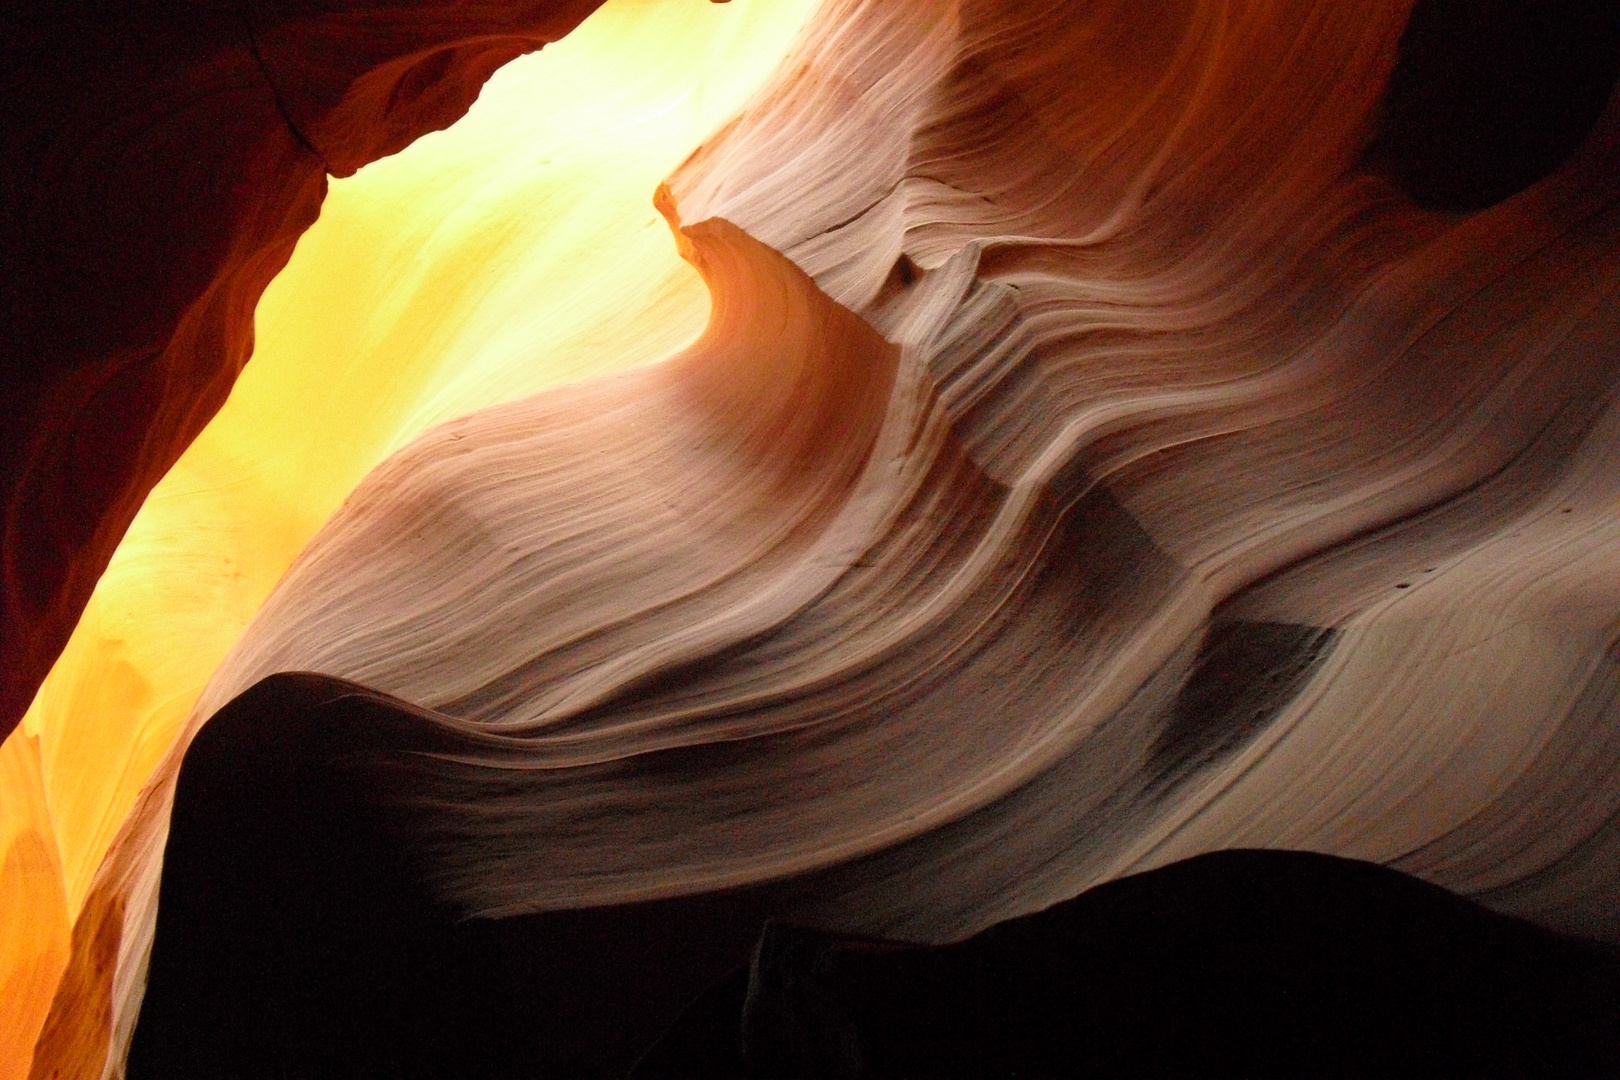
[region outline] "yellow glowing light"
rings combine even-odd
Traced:
[[[109,844],[211,673],[305,542],[368,470],[424,429],[455,416],[583,376],[660,359],[699,335],[709,301],[699,278],[679,257],[650,199],[659,182],[757,90],[820,0],[612,0],[568,38],[500,71],[464,120],[332,186],[320,217],[257,308],[257,349],[225,407],[149,496],[100,582],[75,632],[16,733],[0,748],[0,1080],[25,1077],[36,1034],[66,959],[69,930]]]
[[[0,747],[0,1079],[26,1078],[33,1055],[34,1038],[46,1018],[53,991],[69,959],[70,929],[39,762],[38,739],[15,732]]]

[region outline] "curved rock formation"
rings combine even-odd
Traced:
[[[1066,1076],[1086,1067],[1117,1075],[1609,1075],[1620,1031],[1620,966],[1610,954],[1496,914],[1393,871],[1301,852],[1226,852],[1136,876],[936,950],[768,926],[748,966],[750,937],[807,882],[492,920],[458,920],[426,890],[419,841],[433,826],[410,809],[409,758],[454,751],[436,717],[355,685],[309,675],[273,675],[236,700],[199,732],[179,780],[147,1001],[130,1059],[131,1076],[616,1076],[666,1027],[632,1076]]]
[[[1403,25],[1334,7],[1165,10],[1157,65],[1112,14],[1024,16],[859,5],[826,11],[781,85],[675,177],[693,257],[715,290],[716,312],[701,344],[669,364],[465,418],[420,442],[369,477],[289,574],[198,705],[199,718],[274,670],[338,675],[444,713],[503,790],[527,776],[509,805],[445,827],[477,856],[444,852],[439,886],[471,912],[490,915],[738,885],[866,856],[1014,805],[1070,760],[1093,770],[1065,811],[955,860],[959,869],[898,867],[881,888],[867,866],[860,911],[927,938],[955,934],[1173,851],[1264,840],[1426,864],[1416,851],[1480,817],[1506,783],[1526,782],[1565,723],[1598,723],[1610,705],[1607,514],[1617,259],[1609,128],[1577,163],[1516,199],[1462,220],[1417,210],[1386,182],[1353,170]],[[1184,705],[1207,625],[1267,658],[1290,625],[1338,635],[1280,719]],[[1055,73],[1128,45],[1132,84],[1088,111]],[[752,235],[766,239],[901,346],[894,377],[872,375],[886,346]],[[651,782],[658,755],[707,744],[734,748],[701,774]],[[873,138],[866,117],[910,132],[905,155],[858,155],[847,140]],[[623,829],[597,835],[568,821],[605,799],[622,805]],[[496,851],[469,841],[485,833],[575,838]],[[1593,812],[1552,861],[1587,843],[1611,796],[1593,792]],[[1474,749],[1456,757],[1378,748],[1410,738]],[[854,112],[807,108],[836,85]],[[1191,722],[1199,745],[1167,758],[1165,747]],[[1084,855],[1057,839],[1061,828],[1085,832]],[[616,761],[636,761],[637,784],[614,775]],[[1264,817],[1290,791],[1305,804]]]
[[[524,4],[282,2],[118,4],[73,0],[60,4],[10,6],[4,16],[1,92],[8,103],[0,140],[5,195],[0,264],[10,268],[0,281],[0,375],[6,432],[0,454],[0,738],[13,729],[64,644],[103,569],[147,493],[220,407],[253,347],[252,307],[318,213],[328,174],[342,176],[460,118],[497,66],[566,34],[601,0],[533,0]]]
[[[1546,926],[1620,941],[1620,25],[1595,7],[1501,5],[1468,47],[1434,49],[1452,9],[1169,0],[1073,6],[906,0],[831,0],[766,92],[672,176],[658,202],[710,286],[715,306],[704,337],[666,362],[472,413],[421,436],[371,474],[311,542],[213,678],[98,875],[36,1067],[70,1058],[72,1018],[100,1010],[123,1033],[133,1022],[156,925],[151,1018],[131,1063],[161,1072],[185,1060],[186,930],[205,924],[254,949],[252,930],[228,925],[236,902],[196,866],[236,865],[230,887],[277,895],[253,868],[187,855],[211,812],[232,835],[263,836],[335,901],[286,925],[342,922],[391,895],[384,933],[421,922],[645,927],[661,905],[689,904],[713,948],[686,980],[725,966],[766,913],[842,932],[946,943],[1068,899],[1087,887],[1214,849],[1291,847],[1385,863]],[[1563,119],[1542,137],[1519,139],[1536,99],[1489,95],[1427,112],[1422,88],[1483,64],[1544,88],[1550,40],[1569,79],[1541,105]],[[353,881],[299,844],[381,853]],[[319,811],[280,828],[304,777],[353,831]],[[1458,131],[1518,150],[1463,162],[1452,152]],[[242,793],[209,791],[202,778],[266,762]],[[171,798],[191,831],[159,876]],[[640,1036],[669,1003],[617,1004]],[[628,956],[683,956],[671,934]],[[637,1048],[600,1048],[600,1069]]]
[[[502,4],[111,3],[71,0],[60,4],[8,4],[0,15],[0,314],[0,740],[11,734],[64,645],[143,499],[224,402],[254,345],[254,305],[320,210],[328,173],[341,176],[459,118],[494,68],[563,35],[596,7],[596,0]],[[8,819],[0,830],[0,920],[6,927],[0,962],[0,1077],[23,1077],[68,950],[67,927],[77,902],[53,832],[74,809],[48,806],[37,738],[19,733],[0,751],[9,759],[32,755],[31,780],[0,798]],[[143,684],[115,666],[97,671],[89,701],[137,698]],[[78,788],[140,788],[149,760],[131,777],[98,761]]]
[[[494,920],[462,919],[425,889],[415,849],[423,822],[397,813],[401,788],[386,776],[350,764],[384,755],[401,761],[447,748],[430,714],[352,684],[310,675],[279,675],[263,681],[224,710],[200,732],[179,781],[148,991],[129,1061],[130,1076],[619,1076],[688,1000],[742,961],[772,900],[760,890]]]
[[[1614,666],[1608,513],[1614,367],[1615,106],[1568,165],[1541,184],[1470,217],[1420,208],[1388,180],[1432,176],[1452,145],[1410,91],[1491,63],[1507,84],[1536,83],[1539,91],[1505,111],[1494,93],[1450,110],[1464,130],[1494,130],[1489,146],[1512,149],[1541,104],[1549,124],[1596,114],[1620,64],[1620,24],[1591,5],[1502,9],[1439,50],[1430,35],[1456,13],[1447,4],[1408,10],[1166,3],[1150,15],[965,5],[942,22],[852,3],[829,21],[773,95],[705,148],[671,182],[687,216],[723,215],[794,258],[833,296],[887,329],[935,281],[971,268],[976,277],[955,318],[965,343],[938,348],[928,367],[970,457],[1003,484],[1052,485],[1078,475],[1119,502],[1179,576],[1177,594],[1211,630],[1140,638],[1175,704],[1149,773],[1157,825],[1119,825],[1116,783],[1074,768],[1013,795],[997,834],[1050,851],[1076,844],[1049,893],[1030,893],[1030,870],[962,875],[1002,915],[1052,900],[1093,878],[1075,868],[1095,856],[1102,877],[1213,847],[1295,845],[1388,861],[1558,924],[1613,934],[1612,883],[1597,885],[1617,805],[1585,755],[1606,742]],[[1228,678],[1296,668],[1286,641],[1319,641],[1331,629],[1336,642],[1280,717],[1262,694],[1194,723],[1174,657],[1247,650],[1274,655]],[[1414,193],[1447,209],[1476,203],[1559,163],[1556,145],[1480,162],[1488,170]],[[1546,52],[1561,19],[1567,82],[1593,86],[1548,109]],[[1111,791],[1071,828],[1039,807],[1076,787]],[[1535,854],[1497,830],[1535,830],[1568,799],[1582,808]],[[889,124],[883,155],[856,156],[851,144],[874,125]],[[860,120],[803,106],[837,91]],[[1120,745],[1079,757],[1130,760]],[[1057,751],[1020,777],[1058,766]]]
[[[255,356],[221,411],[157,486],[138,514],[15,739],[37,738],[47,812],[34,824],[60,853],[60,901],[49,911],[32,906],[42,892],[0,894],[4,922],[44,928],[77,920],[104,855],[212,672],[305,542],[371,467],[433,423],[559,382],[664,357],[700,335],[711,305],[700,277],[679,256],[648,194],[768,76],[810,8],[802,0],[761,5],[619,2],[599,12],[560,44],[502,69],[464,121],[331,186],[320,216],[255,311]],[[103,940],[85,929],[80,944]],[[367,402],[355,415],[343,401]]]

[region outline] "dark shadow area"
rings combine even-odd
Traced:
[[[1399,59],[1384,98],[1382,124],[1368,151],[1368,167],[1392,176],[1420,206],[1468,212],[1491,206],[1549,175],[1572,155],[1598,119],[1620,72],[1620,5],[1610,0],[1418,0],[1400,43]]]
[[[1008,921],[954,946],[931,948],[837,936],[770,923],[790,896],[784,887],[493,920],[464,920],[432,898],[422,816],[397,788],[409,771],[380,763],[451,748],[430,715],[365,689],[316,675],[270,677],[222,709],[193,742],[178,783],[148,988],[128,1065],[132,1079],[375,1077],[510,1078],[620,1076],[634,1064],[637,1076],[1008,1077],[1095,1075],[1614,1075],[1620,1068],[1620,966],[1611,954],[1483,909],[1443,890],[1385,868],[1302,852],[1224,852],[1111,883],[1038,914]]]
[[[1254,1076],[1613,1076],[1620,1067],[1620,965],[1605,952],[1481,908],[1438,887],[1378,866],[1303,852],[1237,851],[1208,855],[1107,884],[1041,913],[1003,923],[957,945],[938,948],[895,947],[771,923],[750,965],[704,994],[638,1065],[634,1077],[897,1078],[901,1077]]]
[[[1331,629],[1282,623],[1233,621],[1211,625],[1199,649],[1192,673],[1177,697],[1167,725],[1155,744],[1149,766],[1157,782],[1170,783],[1238,748],[1274,718],[1294,698],[1326,654],[1338,633]]]
[[[131,1080],[198,1078],[432,1077],[462,1079],[619,1076],[695,994],[746,959],[768,912],[763,893],[728,894],[492,920],[465,920],[434,902],[425,885],[435,872],[422,858],[413,820],[374,763],[386,756],[446,748],[424,714],[382,695],[332,679],[297,674],[268,678],[225,707],[198,735],[182,766],[166,853],[149,983],[129,1059]]]

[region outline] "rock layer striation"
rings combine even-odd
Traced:
[[[1489,64],[1536,84],[1547,41],[1575,75],[1546,108],[1589,119],[1530,145],[1506,128],[1538,117],[1471,98],[1438,121],[1413,92],[1480,61],[1476,50],[1431,48],[1449,7],[1167,0],[1146,5],[829,0],[765,93],[672,175],[656,197],[715,304],[703,338],[668,361],[468,415],[427,433],[374,471],[303,552],[212,680],[100,872],[76,935],[115,942],[110,954],[79,948],[51,1022],[104,1007],[116,1031],[134,1024],[154,926],[153,993],[131,1066],[183,1045],[187,947],[176,927],[238,907],[203,876],[160,870],[170,811],[316,845],[330,821],[276,831],[228,794],[187,788],[221,760],[251,763],[262,739],[268,816],[308,776],[393,857],[374,879],[322,881],[364,907],[387,893],[430,920],[608,919],[686,905],[715,945],[691,970],[724,968],[766,914],[838,932],[944,944],[1069,899],[1096,884],[1218,849],[1286,846],[1383,863],[1551,928],[1620,941],[1620,591],[1620,111],[1608,96],[1620,55],[1620,25],[1585,4],[1548,5],[1525,31],[1522,9],[1490,4]],[[1518,149],[1511,170],[1484,154],[1472,173],[1448,155],[1453,133],[1477,128]],[[635,956],[677,956],[674,931]]]

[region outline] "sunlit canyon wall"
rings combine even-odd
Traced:
[[[197,216],[208,255],[158,246],[146,258],[188,267],[160,327],[94,302],[109,283],[77,280],[82,335],[39,319],[17,347],[74,339],[108,371],[152,371],[158,388],[126,391],[69,363],[18,376],[24,437],[9,441],[5,660],[21,701],[77,616],[77,629],[2,752],[0,1041],[7,1075],[121,1075],[151,974],[144,1047],[185,1029],[179,987],[213,945],[244,940],[219,909],[260,917],[312,881],[314,906],[409,924],[418,910],[482,920],[646,910],[725,955],[692,959],[692,993],[767,914],[850,932],[948,942],[1127,874],[1224,847],[1301,848],[1383,863],[1548,927],[1620,941],[1620,515],[1619,115],[1609,102],[1619,32],[1602,7],[1305,3],[1004,4],[903,1],[610,4],[564,41],[497,74],[466,121],[334,185],[286,271],[264,288],[314,214],[322,184],[453,118],[499,61],[575,24],[590,5],[533,12],[525,34],[475,26],[477,61],[418,63],[471,15],[399,16],[386,91],[323,91],[319,76],[360,41],[395,39],[353,18],[252,35],[243,70],[271,145],[232,173],[264,181],[251,212]],[[85,411],[56,387],[122,402],[67,450],[51,417]],[[224,394],[250,345],[242,315],[256,302],[258,347],[214,422],[152,487]],[[360,821],[376,865],[322,831],[325,818]],[[241,1021],[223,981],[201,1025]],[[360,869],[328,887],[323,845]],[[76,455],[122,462],[75,484]],[[400,97],[437,104],[390,128]]]

